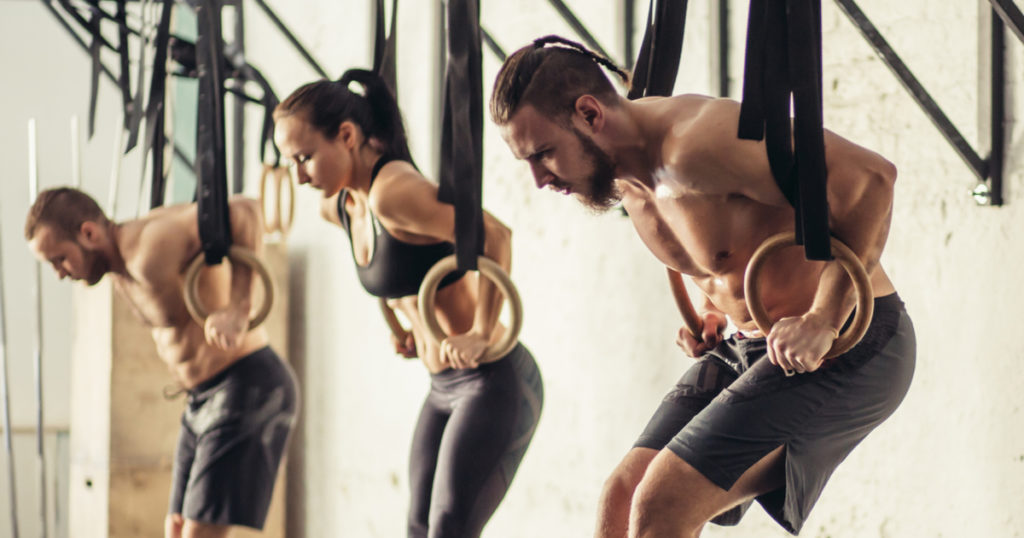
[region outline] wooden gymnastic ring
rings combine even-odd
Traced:
[[[499,341],[488,347],[481,358],[481,362],[487,362],[505,356],[516,346],[522,326],[523,315],[521,299],[515,286],[500,265],[488,258],[481,256],[478,259],[478,270],[481,275],[490,279],[506,298],[511,309],[511,314],[508,329]],[[430,336],[438,343],[447,337],[437,320],[433,307],[437,290],[442,279],[457,268],[456,256],[452,254],[440,260],[428,271],[421,284],[418,296],[418,310]]]
[[[272,233],[279,230],[282,235],[287,235],[293,223],[295,210],[295,189],[290,170],[286,167],[277,167],[265,163],[261,174],[259,192],[260,207],[265,233]],[[274,211],[272,215],[268,215],[266,207],[267,200],[266,191],[268,177],[274,178],[276,190]],[[287,220],[282,220],[281,194],[283,193],[282,184],[286,184],[288,188],[289,200],[289,211]]]
[[[250,266],[263,283],[264,295],[263,303],[254,317],[249,320],[248,331],[256,328],[265,320],[269,313],[274,300],[274,290],[273,281],[265,265],[257,258],[253,252],[245,248],[233,245],[229,248],[228,257],[232,263],[240,263]],[[205,264],[205,256],[201,250],[187,268],[184,277],[184,298],[186,307],[193,319],[201,326],[205,326],[205,322],[209,313],[201,303],[198,290],[198,277],[200,270]]]
[[[833,236],[831,240],[831,251],[837,262],[845,269],[852,279],[857,297],[857,305],[853,320],[848,329],[839,335],[824,358],[829,359],[847,352],[863,338],[873,317],[873,292],[869,277],[861,261],[851,249]],[[769,335],[774,324],[761,301],[758,277],[763,266],[769,255],[780,249],[796,245],[795,234],[785,232],[768,238],[755,252],[748,263],[744,279],[744,292],[749,312],[762,333]]]

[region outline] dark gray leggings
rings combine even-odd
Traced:
[[[408,537],[465,538],[477,537],[503,498],[533,436],[543,403],[543,388],[540,373],[530,352],[520,343],[504,358],[471,370],[450,370],[432,375],[431,388],[422,408],[413,438],[410,460],[411,499],[408,520]]]

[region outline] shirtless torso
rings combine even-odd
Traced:
[[[737,139],[734,133],[739,108],[736,102],[693,96],[650,100],[650,111],[640,117],[649,119],[648,127],[663,137],[661,162],[652,169],[649,186],[628,179],[619,181],[624,205],[645,245],[666,265],[690,276],[712,305],[729,316],[741,329],[755,330],[743,294],[743,278],[747,263],[758,246],[769,236],[794,230],[794,212],[777,187],[767,165],[763,144]],[[875,297],[890,294],[895,290],[877,260],[882,246],[869,234],[880,230],[870,222],[852,215],[862,201],[846,196],[856,191],[865,195],[863,185],[874,174],[893,173],[891,164],[878,155],[827,132],[826,139],[830,189],[829,198],[834,233],[855,248],[867,262]],[[763,271],[764,302],[773,319],[803,314],[811,308],[826,264],[805,261],[802,249],[794,248],[780,253]]]
[[[144,217],[118,225],[116,240],[124,260],[124,271],[111,273],[116,287],[126,298],[139,318],[149,327],[159,355],[182,386],[189,389],[221,371],[239,359],[266,345],[267,337],[264,329],[258,328],[240,335],[239,345],[226,349],[208,342],[205,329],[193,320],[186,309],[183,298],[183,275],[189,263],[200,252],[195,203],[156,209]],[[200,274],[200,297],[212,316],[231,305],[232,269],[229,263],[203,269]],[[236,198],[231,203],[232,227],[257,218],[252,201]],[[238,213],[254,213],[244,216]]]
[[[189,263],[200,251],[196,203],[157,208],[138,219],[115,224],[83,223],[76,241],[64,240],[49,226],[41,225],[29,243],[40,260],[51,265],[59,276],[95,283],[106,274],[110,276],[117,290],[124,296],[139,319],[149,327],[159,355],[181,387],[188,389],[210,378],[239,359],[266,345],[267,337],[263,329],[246,330],[251,301],[252,271],[248,267],[225,264],[202,269],[199,277],[200,297],[210,314],[205,327],[195,322],[188,313],[183,297],[184,273]],[[230,202],[233,243],[260,252],[261,232],[256,202],[236,196]]]
[[[743,277],[747,262],[760,244],[775,233],[794,230],[794,212],[771,176],[763,142],[740,140],[735,136],[740,104],[730,100],[686,95],[668,98],[650,98],[605,106],[592,97],[587,123],[573,116],[574,128],[591,135],[615,164],[615,186],[621,194],[623,206],[644,243],[665,266],[690,276],[706,297],[702,309],[725,313],[743,330],[755,330],[744,300]],[[859,254],[871,277],[875,297],[892,293],[894,288],[877,262],[886,238],[891,210],[891,182],[895,177],[895,168],[881,156],[826,131],[826,157],[828,169],[831,231]],[[852,308],[847,277],[837,265],[805,261],[801,249],[784,250],[768,264],[763,274],[764,303],[773,319],[804,314],[816,303],[829,303],[832,323],[839,325]],[[539,186],[550,185],[562,192],[587,192],[586,159],[572,152],[574,134],[544,117],[532,107],[525,105],[505,127],[505,138],[516,155],[528,161]],[[874,180],[890,188],[868,188]]]

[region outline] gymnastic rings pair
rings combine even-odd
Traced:
[[[264,232],[269,233],[280,232],[282,236],[286,236],[290,230],[293,222],[295,210],[295,188],[289,167],[277,166],[264,163],[260,180],[259,195],[260,208],[264,225]],[[267,207],[268,198],[267,188],[268,182],[273,184],[273,205],[268,213]],[[283,194],[286,186],[287,188],[288,209],[287,218],[283,216]]]
[[[507,274],[500,265],[488,258],[482,256],[478,258],[478,270],[481,275],[490,279],[505,297],[510,307],[510,317],[508,329],[499,340],[488,347],[481,358],[481,362],[488,362],[507,355],[516,346],[522,326],[523,314],[522,303],[517,289]],[[447,337],[440,325],[433,307],[437,290],[442,279],[457,268],[456,256],[452,254],[438,261],[426,274],[418,292],[418,310],[430,336],[437,345]],[[388,306],[384,298],[380,298],[379,302],[386,321],[393,334],[400,342],[408,332],[403,328],[392,308]]]
[[[853,281],[857,302],[854,318],[847,330],[838,336],[823,359],[830,359],[836,357],[848,351],[862,339],[873,317],[873,292],[869,277],[861,261],[849,247],[834,237],[831,240],[831,251],[835,259],[846,271]],[[768,256],[779,250],[797,244],[795,234],[784,232],[768,238],[753,254],[746,268],[744,279],[744,293],[749,311],[756,324],[763,334],[769,335],[774,324],[761,300],[758,278]],[[794,371],[784,370],[787,376],[793,375]]]
[[[251,250],[235,245],[229,247],[227,257],[233,263],[239,263],[249,266],[259,277],[264,293],[262,304],[253,317],[249,321],[248,330],[256,329],[268,316],[274,301],[274,290],[273,281],[267,267]],[[200,326],[204,326],[209,313],[200,300],[198,287],[200,270],[205,264],[205,255],[201,250],[192,261],[185,272],[183,289],[186,308],[192,317]]]

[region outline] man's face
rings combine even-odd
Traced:
[[[621,196],[614,184],[616,166],[612,158],[589,137],[574,127],[567,128],[545,117],[532,106],[527,105],[521,108],[502,129],[503,137],[516,157],[528,163],[538,188],[548,187],[563,194],[571,194],[592,209],[600,211],[607,210],[620,201]]]
[[[109,268],[109,263],[99,251],[87,249],[75,241],[60,238],[50,226],[43,225],[38,228],[29,243],[29,247],[38,260],[52,266],[60,280],[68,276],[73,280],[85,281],[90,286],[98,283]]]

